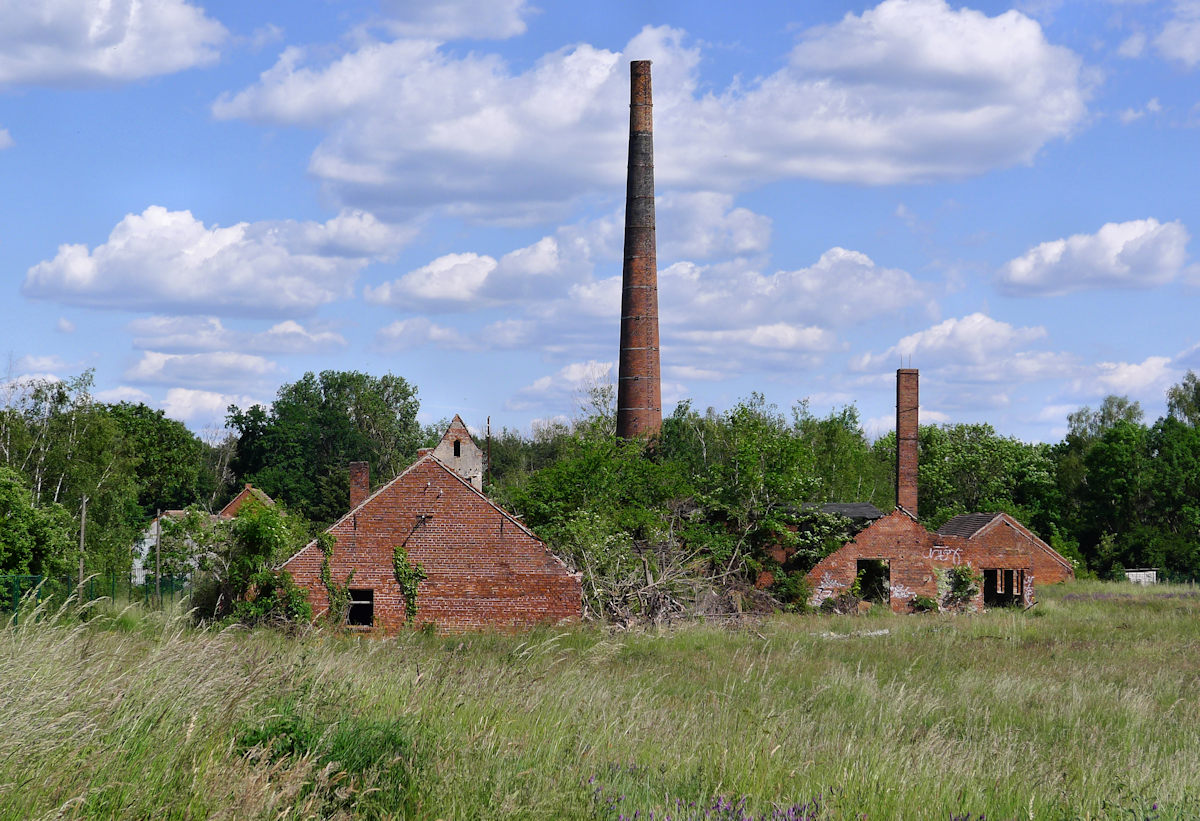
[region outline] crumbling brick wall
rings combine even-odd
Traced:
[[[956,565],[967,564],[977,571],[987,568],[1023,570],[1025,581],[1024,599],[1032,602],[1033,556],[1029,540],[1007,537],[985,542],[932,533],[904,511],[897,509],[864,529],[852,540],[817,564],[806,576],[813,593],[810,603],[817,605],[826,598],[839,595],[849,589],[855,579],[859,560],[880,559],[888,561],[890,578],[890,607],[897,612],[909,612],[913,598],[919,595],[939,600],[938,578],[945,570]],[[983,606],[983,593],[982,588],[969,607],[976,609]]]
[[[331,563],[332,579],[342,585],[353,570],[350,587],[374,590],[374,624],[364,632],[393,633],[405,627],[405,603],[393,569],[393,547],[404,545],[410,562],[421,566],[428,576],[418,586],[416,623],[451,632],[489,628],[517,628],[538,624],[578,620],[581,616],[581,588],[579,579],[544,544],[430,455],[424,457],[328,530],[337,539]],[[315,541],[282,565],[306,589],[315,614],[328,610],[328,595],[321,578],[322,551]]]

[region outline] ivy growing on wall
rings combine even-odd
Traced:
[[[333,625],[340,626],[345,622],[349,607],[350,596],[349,588],[354,576],[353,570],[348,574],[345,584],[338,584],[332,577],[331,563],[335,541],[334,537],[328,533],[322,533],[317,537],[323,556],[320,572],[320,576],[326,590],[329,603],[328,618]]]
[[[395,545],[393,553],[393,566],[395,579],[400,588],[405,601],[405,612],[406,624],[412,624],[417,614],[417,595],[419,583],[428,576],[422,567],[409,561],[407,551],[403,545]]]

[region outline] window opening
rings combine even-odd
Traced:
[[[461,444],[460,440],[456,439],[453,446],[453,454],[456,458],[461,456]]]
[[[890,603],[890,566],[888,560],[878,559],[859,559],[857,563],[857,578],[862,599],[870,602],[886,604]]]
[[[984,606],[991,607],[1011,606],[1019,603],[1022,595],[1021,571],[1017,570],[998,568],[983,568],[983,574]]]
[[[373,589],[352,589],[349,592],[348,624],[354,626],[373,626]]]

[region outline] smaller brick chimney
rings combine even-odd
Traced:
[[[370,486],[369,463],[365,461],[361,462],[353,462],[349,463],[350,486],[350,509],[352,510],[364,501],[370,494]]]
[[[896,446],[896,492],[897,504],[916,518],[918,510],[918,369],[897,369],[896,430],[897,441]]]

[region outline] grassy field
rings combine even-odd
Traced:
[[[196,632],[178,614],[98,613],[89,622],[28,618],[0,630],[0,818],[290,818],[294,817],[699,819],[704,818],[1200,818],[1200,589],[1081,583],[1045,592],[1033,611],[997,611],[975,616],[783,616],[733,630],[699,623],[661,632],[613,633],[590,627],[515,635],[409,636],[364,642],[317,633],[293,638],[269,631]]]

